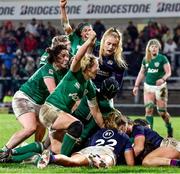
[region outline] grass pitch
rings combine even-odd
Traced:
[[[122,166],[116,166],[109,169],[96,169],[85,167],[67,168],[55,165],[50,165],[46,168],[42,170],[38,169],[34,166],[29,164],[9,164],[11,163],[1,164],[0,162],[0,173],[180,173],[180,169],[175,167],[148,167],[136,166],[132,167]],[[10,114],[0,114],[0,147],[2,147],[8,140],[12,134],[16,131],[20,129],[20,125],[16,120],[14,116]],[[166,129],[163,122],[161,118],[157,117],[155,117],[154,122],[154,128],[158,133],[164,137],[166,136]],[[176,139],[180,140],[180,117],[172,117],[172,123],[174,130],[174,136]],[[30,137],[26,142],[30,142],[29,143],[33,141],[34,137]],[[136,118],[134,115],[132,118]]]

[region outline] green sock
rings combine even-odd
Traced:
[[[23,154],[30,152],[42,153],[43,149],[43,147],[42,143],[38,142],[34,142],[34,143],[29,144],[25,146],[16,148],[12,150],[12,154],[14,155],[18,155]]]
[[[173,136],[173,129],[171,123],[169,122],[170,123],[166,123],[167,133],[168,131],[168,136],[171,137]]]
[[[34,152],[30,152],[20,155],[14,155],[11,157],[11,161],[17,163],[21,162],[28,159],[33,156],[38,154]]]
[[[146,116],[146,119],[147,121],[150,125],[151,129],[153,129],[153,116]]]
[[[75,138],[67,133],[64,135],[64,136],[62,144],[61,151],[60,153],[64,155],[69,156],[71,155],[71,152],[75,144],[76,140]]]

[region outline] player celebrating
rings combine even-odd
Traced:
[[[85,23],[80,23],[74,31],[69,23],[69,21],[66,10],[67,0],[61,0],[59,1],[60,3],[61,16],[61,20],[62,22],[63,28],[65,32],[68,36],[71,43],[71,49],[70,53],[73,55],[75,55],[80,46],[88,39],[88,32],[93,30],[91,24],[84,22]],[[96,44],[89,50],[90,54],[91,52],[95,55],[97,56],[98,55],[99,47],[99,43],[96,39],[95,42],[92,44]]]
[[[103,121],[102,116],[99,110],[99,108],[96,102],[96,95],[95,88],[93,84],[90,79],[95,78],[99,66],[97,58],[92,55],[85,55],[86,51],[91,45],[94,41],[96,35],[94,31],[89,31],[89,39],[84,43],[75,56],[72,61],[70,69],[61,82],[52,94],[50,94],[45,103],[42,107],[40,111],[40,119],[44,126],[50,129],[51,147],[53,151],[53,145],[60,141],[55,138],[55,136],[60,133],[56,131],[68,130],[64,137],[61,149],[61,154],[69,155],[76,141],[76,139],[80,137],[83,127],[81,122],[76,118],[71,115],[71,110],[76,101],[80,100],[86,94],[88,99],[88,104],[90,108],[91,112],[97,123],[101,127],[103,127]]]
[[[58,36],[53,37],[52,42],[50,47],[53,48],[59,45],[65,45],[70,52],[70,47],[71,45],[69,40],[67,36],[65,35],[60,35]],[[47,62],[48,64],[48,57],[49,55],[47,51],[45,51],[42,56],[41,56],[39,65],[40,67],[46,64]],[[71,58],[71,55],[70,56]]]
[[[112,100],[118,92],[119,86],[118,82],[114,79],[113,78],[109,78],[105,80],[104,80],[101,86],[100,90],[96,90],[96,94],[97,102],[99,106],[101,112],[103,116],[103,117],[107,117],[109,113],[113,111],[114,109],[113,101]],[[79,105],[75,111],[73,112],[73,116],[74,116],[80,120],[81,120],[84,126],[83,132],[82,133],[80,137],[80,141],[78,141],[79,146],[83,145],[84,142],[86,142],[87,138],[99,128],[96,123],[92,115],[88,106],[88,101],[86,96],[84,96],[81,100],[80,104]]]
[[[49,55],[48,60],[49,62],[34,73],[27,82],[20,87],[19,91],[16,92],[13,98],[13,102],[12,104],[15,115],[17,119],[23,127],[23,129],[15,133],[4,147],[0,155],[0,159],[6,158],[10,153],[11,149],[15,147],[33,134],[37,130],[37,126],[41,124],[41,130],[45,130],[42,125],[39,121],[39,111],[42,105],[45,101],[48,95],[53,92],[59,82],[66,73],[69,66],[69,53],[67,47],[60,45],[53,48],[47,49]],[[44,135],[41,131],[41,136],[42,137],[36,138],[36,141],[41,141]]]
[[[151,127],[153,127],[153,120],[154,102],[156,102],[158,114],[161,116],[165,123],[167,128],[168,137],[172,137],[173,135],[173,130],[170,121],[170,116],[167,110],[168,91],[167,90],[167,80],[171,75],[171,68],[168,59],[163,55],[159,53],[159,49],[161,48],[161,45],[158,40],[154,39],[150,39],[146,47],[146,54],[144,59],[143,59],[141,68],[136,80],[133,92],[136,96],[141,82],[145,77],[144,88],[144,95],[145,111],[145,115],[148,122],[150,123]]]

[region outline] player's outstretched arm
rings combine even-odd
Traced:
[[[69,25],[69,20],[67,14],[66,9],[65,9],[67,4],[67,0],[59,0],[60,5],[61,17],[60,15],[62,25],[65,33],[66,34],[68,35],[72,33],[73,30],[70,24]]]
[[[78,51],[74,57],[72,62],[71,64],[71,68],[70,66],[71,71],[75,72],[79,71],[80,67],[80,62],[81,60],[85,55],[89,47],[91,47],[92,43],[93,43],[95,38],[96,38],[96,33],[92,30],[90,31],[89,31],[88,35],[89,35],[88,39],[78,50]]]

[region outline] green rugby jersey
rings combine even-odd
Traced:
[[[77,108],[74,112],[73,115],[78,118],[82,121],[84,120],[85,122],[89,120],[92,116],[90,113],[90,110],[88,105],[87,98],[85,95],[81,100],[81,101]],[[97,90],[96,94],[97,102],[99,106],[100,110],[103,115],[103,117],[105,117],[109,114],[108,113],[112,111],[114,107],[113,105],[113,101],[111,100],[105,99]]]
[[[81,37],[79,37],[74,31],[73,33],[69,35],[69,39],[71,43],[71,48],[70,53],[71,57],[75,55],[77,52],[77,51],[81,45],[82,46],[84,43],[84,42]],[[99,54],[99,52],[100,42],[96,40],[93,50],[93,54],[96,56],[100,55]]]
[[[144,60],[143,58],[142,65],[145,69],[145,82],[150,85],[156,85],[156,81],[159,79],[160,79],[164,76],[165,72],[163,67],[165,63],[166,64],[169,63],[169,62],[166,56],[162,55],[163,54],[159,54],[154,58],[150,60],[152,61],[148,62],[146,61],[144,57]]]
[[[40,67],[48,63],[47,57],[50,55],[46,52],[44,52],[40,59],[39,65]]]
[[[28,81],[23,84],[20,88],[20,91],[24,92],[30,98],[36,103],[41,105],[42,104],[44,103],[49,94],[49,92],[45,83],[44,82],[44,78],[54,78],[56,85],[57,85],[64,76],[66,74],[67,70],[58,70],[51,64],[47,63],[47,64],[38,69],[28,80]]]
[[[75,73],[70,70],[67,73],[58,85],[53,93],[50,94],[47,99],[46,102],[68,113],[71,113],[71,110],[75,103],[79,100],[85,95],[87,95],[88,100],[91,100],[96,97],[96,89],[92,81],[90,80],[85,80],[84,78],[81,70]]]

